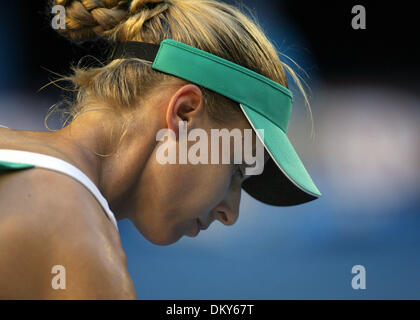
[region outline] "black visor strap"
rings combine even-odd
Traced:
[[[137,58],[152,62],[154,61],[161,45],[151,43],[131,41],[125,42],[119,42],[115,43],[114,49],[112,51],[110,58],[110,60],[121,58]]]

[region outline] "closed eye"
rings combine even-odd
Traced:
[[[242,165],[238,165],[237,169],[234,174],[235,175],[239,177],[241,181],[241,183],[242,183],[251,177],[250,175],[247,175],[243,172],[245,172],[245,167],[244,169]]]
[[[237,169],[234,174],[237,175],[242,179],[244,178],[244,174],[241,169],[241,166],[238,166]]]

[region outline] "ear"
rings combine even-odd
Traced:
[[[197,126],[197,122],[204,113],[204,97],[199,87],[193,84],[189,84],[180,88],[172,97],[169,102],[166,114],[166,120],[168,128],[172,130],[176,135],[178,139],[179,135],[179,121],[187,121],[187,128],[191,129]]]

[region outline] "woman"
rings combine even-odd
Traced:
[[[64,79],[71,81],[77,94],[74,103],[70,105],[71,124],[52,132],[17,131],[0,127],[0,298],[8,299],[135,299],[136,295],[127,267],[118,232],[117,220],[129,218],[146,239],[158,245],[167,245],[175,242],[185,235],[193,237],[216,220],[230,226],[238,219],[241,188],[260,201],[273,205],[294,205],[317,199],[320,194],[286,136],[292,101],[284,69],[288,69],[304,94],[298,78],[288,66],[280,61],[275,49],[258,26],[235,7],[213,0],[129,1],[107,0],[56,0],[52,4],[66,7],[66,28],[57,30],[65,36],[76,41],[98,38],[107,39],[114,52],[102,67],[74,68],[74,74]],[[263,174],[247,175],[249,163],[232,161],[236,148],[231,144],[228,163],[179,163],[162,165],[159,160],[162,145],[181,146],[181,132],[197,129],[210,135],[212,129],[250,131],[254,132],[251,146],[255,153],[261,140],[265,148]],[[175,134],[166,140],[157,139],[158,132],[164,128]],[[65,277],[57,283],[51,270],[65,270]],[[187,141],[187,149],[191,149],[193,142]],[[244,134],[240,143],[246,143]]]

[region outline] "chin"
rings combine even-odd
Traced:
[[[151,226],[145,229],[141,223],[135,223],[138,221],[133,221],[136,228],[143,236],[147,240],[153,244],[161,246],[167,246],[176,243],[182,236],[182,234],[179,234],[173,230],[163,228],[154,226],[156,227]]]
[[[160,238],[162,239],[157,239],[153,238],[153,239],[146,238],[148,241],[156,245],[163,246],[167,246],[176,243],[181,237],[177,238],[179,239],[166,239]]]
[[[146,239],[150,242],[156,245],[163,246],[167,246],[175,243],[183,236],[177,236],[172,233],[162,234],[163,233],[154,232],[144,233],[140,231],[145,238]]]

